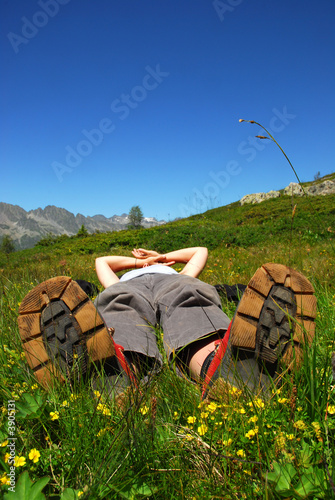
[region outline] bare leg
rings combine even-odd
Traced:
[[[202,338],[190,344],[185,350],[182,354],[182,360],[185,365],[188,369],[189,375],[194,381],[200,382],[200,374],[202,366],[204,362],[208,355],[212,353],[215,349],[215,344],[221,337],[217,332],[207,337]]]
[[[200,382],[200,372],[203,364],[208,355],[214,351],[215,347],[215,339],[208,344],[200,348],[194,354],[190,359],[189,364],[189,369],[191,377],[198,382]]]

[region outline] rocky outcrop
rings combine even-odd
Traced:
[[[311,185],[308,189],[308,195],[326,195],[335,193],[335,182],[330,180],[324,180],[326,181],[320,183]]]
[[[293,196],[292,195],[300,196],[304,195],[304,191],[300,184],[292,182],[283,190],[283,195]],[[305,191],[306,193],[306,188]]]
[[[243,205],[247,203],[251,204],[255,204],[271,198],[275,198],[281,196],[305,196],[303,195],[312,196],[334,194],[335,192],[335,181],[331,180],[324,180],[324,181],[311,184],[311,185],[303,187],[298,183],[291,182],[282,192],[278,191],[270,191],[267,193],[262,193],[250,194],[245,196],[240,200],[240,204]]]
[[[52,206],[48,206],[44,209],[40,208],[27,212],[19,206],[0,202],[0,241],[5,234],[9,235],[12,239],[17,249],[23,249],[32,247],[41,239],[49,234],[58,235],[65,234],[69,236],[76,234],[83,224],[89,233],[115,231],[126,229],[129,223],[129,219],[127,214],[117,215],[107,218],[102,215],[88,216],[86,217],[81,214],[76,215],[62,208]],[[142,222],[142,227],[151,227],[163,224],[166,221],[158,221],[154,218],[144,218]]]
[[[309,186],[305,186],[303,189],[298,183],[292,183],[283,190],[283,195],[295,195],[302,196],[305,194],[311,196],[322,195],[326,195],[335,193],[335,182],[331,180],[325,180],[325,181],[313,184]]]
[[[267,193],[260,193],[250,194],[243,197],[240,201],[241,205],[244,205],[245,203],[250,204],[255,204],[271,198],[276,198],[280,196],[280,192],[278,191],[271,191]]]

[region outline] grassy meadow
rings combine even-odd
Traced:
[[[335,195],[308,198],[284,196],[254,205],[233,204],[154,228],[76,237],[47,237],[32,249],[0,256],[1,317],[0,332],[1,411],[0,416],[0,494],[6,499],[163,499],[332,499],[335,495],[335,382],[332,377],[331,353],[335,351]],[[306,351],[303,367],[295,373],[285,373],[282,386],[267,402],[235,389],[223,400],[201,402],[199,388],[178,376],[167,364],[143,391],[132,395],[132,404],[120,408],[104,398],[93,397],[87,380],[79,379],[70,384],[57,385],[48,393],[36,383],[22,353],[17,323],[18,307],[24,296],[37,284],[53,276],[65,275],[98,283],[94,268],[95,257],[108,254],[129,254],[132,248],[140,246],[163,252],[178,248],[200,245],[209,247],[208,263],[200,278],[211,284],[247,283],[258,267],[264,262],[276,262],[289,265],[304,273],[314,285],[318,301],[315,341]],[[15,443],[15,493],[9,490],[8,479],[11,443]],[[222,306],[229,316],[233,315],[235,306],[222,295]]]

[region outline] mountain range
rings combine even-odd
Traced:
[[[0,241],[5,234],[10,236],[15,245],[16,249],[24,249],[32,247],[40,240],[49,234],[58,235],[66,234],[70,236],[76,234],[83,224],[89,233],[99,232],[118,231],[127,228],[130,221],[127,214],[115,215],[109,218],[102,215],[86,216],[79,214],[75,215],[65,209],[50,205],[44,208],[38,208],[27,212],[19,206],[0,202]],[[154,218],[149,217],[142,220],[142,226],[146,228],[167,223],[163,220],[159,221]]]

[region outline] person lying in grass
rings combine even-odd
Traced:
[[[301,361],[304,342],[310,343],[314,337],[316,306],[313,287],[302,274],[281,264],[264,264],[251,279],[231,321],[222,310],[219,295],[214,287],[197,279],[207,262],[208,252],[204,247],[182,248],[165,254],[141,248],[133,250],[132,257],[114,255],[96,258],[97,276],[104,289],[92,303],[77,283],[66,277],[52,278],[34,288],[22,301],[19,311],[19,323],[20,333],[27,359],[37,378],[45,387],[49,387],[54,378],[69,379],[74,365],[84,373],[90,364],[103,364],[104,376],[95,378],[100,388],[113,397],[119,397],[128,386],[137,387],[151,375],[157,372],[163,364],[162,351],[166,353],[166,359],[175,366],[177,373],[200,385],[202,398],[217,398],[231,386],[239,388],[246,387],[253,393],[267,393],[280,378],[281,371]],[[156,325],[163,330],[162,346],[157,343]],[[176,263],[183,263],[184,267],[179,273],[171,266]],[[128,271],[120,277],[116,273]]]

